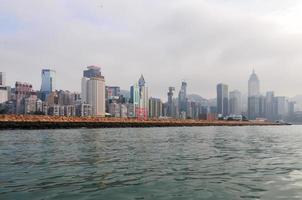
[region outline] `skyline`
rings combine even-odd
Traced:
[[[149,86],[151,96],[166,98],[168,87],[172,86],[179,90],[181,81],[185,79],[188,83],[188,93],[199,94],[205,98],[215,98],[215,88],[218,81],[228,84],[230,88],[247,93],[246,81],[254,68],[262,81],[261,88],[262,92],[272,90],[279,94],[291,97],[302,93],[297,85],[302,84],[300,77],[302,61],[300,57],[302,50],[302,25],[298,22],[301,17],[300,10],[302,3],[296,0],[284,1],[269,0],[265,2],[257,0],[241,2],[237,0],[194,1],[196,0],[167,2],[157,1],[101,1],[48,1],[43,3],[31,0],[24,2],[12,0],[3,2],[0,11],[0,36],[2,43],[0,50],[0,58],[2,62],[1,70],[6,72],[8,86],[13,84],[13,80],[24,81],[31,80],[34,88],[39,89],[40,83],[40,69],[45,68],[50,68],[57,71],[57,87],[67,89],[71,91],[80,91],[80,85],[78,81],[81,77],[81,71],[85,66],[93,64],[100,65],[105,76],[107,85],[118,85],[127,91],[140,74],[144,74]]]
[[[178,93],[177,91],[181,91],[181,85],[184,81],[188,85],[187,89],[189,89],[187,93],[189,95],[198,95],[206,99],[216,99],[217,93],[216,94],[216,89],[217,85],[222,84],[224,84],[228,86],[230,92],[236,91],[240,91],[241,92],[243,96],[248,96],[248,89],[246,91],[242,91],[238,89],[235,87],[231,87],[228,83],[216,81],[218,82],[215,85],[214,92],[215,90],[215,96],[211,97],[207,97],[204,95],[190,90],[190,85],[189,85],[187,80],[182,79],[178,84],[179,85],[163,87],[166,89],[166,90],[164,94],[157,96],[151,94],[150,98],[151,97],[158,98],[162,99],[166,101],[168,100],[167,92],[169,91],[169,87],[171,87],[175,88],[176,93],[174,94],[178,94],[175,97],[179,94]],[[41,76],[40,77],[40,82],[38,86],[37,87],[29,80],[19,81],[21,80],[9,80],[7,77],[7,73],[5,72],[1,72],[5,75],[6,81],[5,79],[6,85],[7,86],[9,86],[13,88],[16,82],[21,82],[28,83],[32,85],[33,85],[33,90],[38,91],[42,90],[41,89],[42,81],[43,81]],[[283,94],[278,95],[280,94],[279,93],[273,90],[263,90],[261,86],[262,86],[263,80],[262,82],[260,78],[261,83],[260,90],[260,95],[264,95],[265,96],[267,92],[269,92],[274,91],[277,96],[285,96],[289,98],[293,98],[297,96],[299,96],[302,94],[296,94],[292,96],[287,96]],[[121,88],[121,90],[125,90],[129,92],[130,92],[130,88],[136,80],[131,84],[127,87],[126,86],[114,85],[109,85],[107,82],[107,78],[103,71],[101,67],[102,73],[105,77],[105,85],[108,86],[116,86]],[[81,87],[80,89],[75,91],[64,88],[61,88],[55,87],[55,90],[59,91],[60,90],[74,92],[80,93],[81,91]],[[55,69],[42,69],[41,68],[42,74],[44,70],[51,70],[56,72],[55,77],[59,77]],[[252,74],[256,74],[258,76],[257,72],[253,69],[251,73],[249,76]],[[54,83],[56,84],[58,80],[56,79]],[[149,83],[147,80],[146,82],[147,83],[149,88]],[[248,81],[250,80],[247,80],[247,87],[248,88]],[[14,83],[10,85],[9,82],[10,82]],[[80,86],[81,84],[81,78],[80,80]],[[142,76],[143,74],[139,75]],[[41,75],[41,71],[40,74]]]

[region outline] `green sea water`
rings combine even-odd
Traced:
[[[204,127],[109,129],[34,130],[16,130],[0,131],[0,199],[26,199],[30,200],[39,199],[67,199],[142,200],[214,199],[302,199],[302,126],[290,126],[276,127]]]

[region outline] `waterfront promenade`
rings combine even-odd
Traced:
[[[279,124],[268,122],[240,121],[222,121],[214,120],[216,121],[198,120],[188,120],[166,119],[151,119],[145,120],[122,118],[114,118],[92,117],[74,117],[52,116],[25,115],[24,115],[0,115],[0,129],[47,129],[70,128],[105,128],[138,127],[165,127],[198,126],[264,126],[279,125]]]

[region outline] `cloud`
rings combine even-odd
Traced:
[[[36,89],[40,89],[40,72],[42,68],[53,68],[57,70],[57,87],[76,91],[80,91],[80,80],[84,67],[91,64],[101,65],[108,85],[118,85],[127,90],[143,73],[147,82],[152,96],[165,97],[168,86],[175,86],[179,88],[181,80],[185,79],[188,83],[188,89],[190,93],[196,93],[206,97],[215,97],[215,85],[219,82],[228,83],[232,89],[239,89],[244,93],[247,89],[247,79],[254,67],[261,80],[262,91],[274,90],[279,94],[292,96],[300,92],[297,86],[302,84],[299,74],[302,72],[301,67],[302,40],[301,35],[302,27],[297,19],[301,19],[299,9],[302,4],[297,1],[270,0],[265,2],[258,0],[241,1],[237,0],[207,0],[199,1],[195,0],[151,1],[134,0],[128,1],[124,0],[84,1],[80,0],[70,1],[55,0],[49,1],[27,0],[29,1],[4,0],[0,9],[0,21],[1,25],[0,36],[0,57],[2,64],[1,70],[6,71],[11,85],[16,80],[32,82]]]

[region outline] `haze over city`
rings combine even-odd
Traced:
[[[82,71],[86,66],[95,64],[101,66],[107,85],[117,85],[126,90],[143,74],[148,84],[151,96],[166,98],[167,88],[174,85],[178,90],[183,79],[188,83],[188,93],[196,93],[208,99],[216,96],[215,86],[219,82],[227,83],[231,88],[247,93],[247,81],[253,69],[255,69],[261,81],[261,93],[272,89],[278,94],[293,96],[302,92],[298,85],[302,85],[301,72],[302,35],[301,15],[302,2],[295,0],[286,1],[276,0],[268,0],[264,2],[259,0],[248,0],[243,2],[236,0],[208,0],[141,1],[137,0],[125,1],[110,0],[98,1],[38,1],[30,0],[26,1],[4,0],[1,4],[0,11],[1,39],[0,58],[2,62],[1,71],[6,71],[8,85],[13,85],[15,81],[30,81],[36,89],[40,89],[41,81],[41,68],[50,68],[57,71],[57,88],[80,92]]]

